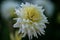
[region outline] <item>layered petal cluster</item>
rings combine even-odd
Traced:
[[[16,23],[12,26],[15,28],[19,28],[18,34],[19,33],[21,33],[23,38],[24,37],[27,35],[28,35],[29,39],[32,39],[32,35],[33,36],[38,38],[38,35],[36,34],[42,35],[40,34],[44,34],[45,30],[44,32],[44,28],[46,28],[45,22],[46,23],[48,23],[47,17],[43,14],[44,10],[42,6],[34,5],[26,2],[25,4],[22,3],[18,9],[14,9],[16,10],[16,15],[19,17],[13,19],[17,20],[16,21]]]

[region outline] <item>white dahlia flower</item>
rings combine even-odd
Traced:
[[[27,34],[30,40],[32,37],[33,36],[38,38],[37,34],[42,35],[40,34],[44,34],[45,30],[44,32],[44,28],[46,28],[45,22],[46,23],[48,23],[47,17],[43,14],[44,10],[43,8],[42,10],[42,6],[39,6],[28,3],[23,4],[23,2],[20,6],[20,8],[16,9],[16,15],[19,17],[15,18],[14,18],[17,22],[12,26],[15,28],[19,28],[19,29],[18,33],[22,33],[23,34],[22,37],[25,37]]]

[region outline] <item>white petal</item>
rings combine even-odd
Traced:
[[[25,27],[23,23],[22,26],[22,33],[24,33]]]
[[[40,35],[41,35],[39,31],[36,32]]]
[[[14,9],[16,10],[16,13],[19,17],[20,15],[20,11],[18,9]]]
[[[30,36],[31,36],[30,32],[31,33],[29,29],[28,31],[28,35],[29,39],[31,39]]]
[[[20,19],[19,17],[17,20],[17,23],[21,23],[22,21],[21,17]]]
[[[22,28],[20,26],[18,33],[21,33],[22,32]]]
[[[42,28],[46,28],[46,25],[43,23],[39,23],[39,24],[41,27]]]
[[[34,24],[36,25],[35,28],[37,29],[42,33],[40,34],[44,34],[44,32],[45,32],[43,28],[42,28],[36,23]]]
[[[19,28],[20,26],[20,24],[18,23],[16,23],[12,26],[15,28]]]
[[[21,36],[24,37],[26,36],[26,32]]]
[[[44,29],[40,28],[41,35],[42,33],[44,36],[44,31],[45,33]]]
[[[42,9],[42,12],[46,11],[44,10],[46,9]]]
[[[31,27],[33,31],[33,35],[38,38],[36,31],[33,27],[34,26]]]
[[[30,6],[30,3],[26,2],[26,6]]]

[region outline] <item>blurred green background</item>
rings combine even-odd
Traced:
[[[47,28],[45,29],[46,33],[45,31],[45,35],[40,36],[38,35],[39,36],[38,39],[34,37],[33,38],[32,40],[60,40],[60,1],[58,0],[54,1],[56,0],[50,0],[50,3],[51,1],[54,5],[54,13],[53,11],[52,16],[50,16],[46,14],[48,18],[49,24],[46,24]],[[12,25],[14,24],[13,19],[12,21],[13,16],[8,18],[9,19],[4,18],[4,16],[2,16],[2,7],[1,6],[2,6],[4,1],[8,1],[6,0],[0,0],[0,36],[0,40],[10,40],[10,33],[16,30],[14,29],[13,29]],[[12,0],[14,1],[18,3],[21,3],[25,1],[21,0]],[[22,39],[23,40],[28,40],[28,37],[27,36]],[[7,16],[6,14],[5,16]],[[6,7],[7,7],[7,6],[6,5]],[[4,15],[4,14],[3,13],[3,15]],[[10,0],[10,1],[11,1],[11,0]]]

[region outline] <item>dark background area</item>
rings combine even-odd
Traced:
[[[46,27],[45,32],[46,30],[45,35],[40,36],[38,35],[39,36],[38,39],[34,37],[33,38],[32,40],[60,40],[60,24],[57,20],[56,22],[58,14],[60,17],[59,13],[60,15],[60,0],[51,0],[51,2],[53,2],[55,6],[55,9],[52,17],[48,18],[48,19],[50,23],[45,25],[47,25],[47,29]],[[1,3],[5,0],[0,0],[0,40],[10,40],[9,34],[9,30],[7,21],[3,18],[2,19],[1,12]],[[28,40],[28,39],[27,35],[26,37],[21,40]],[[21,0],[15,0],[17,1],[24,2]]]

